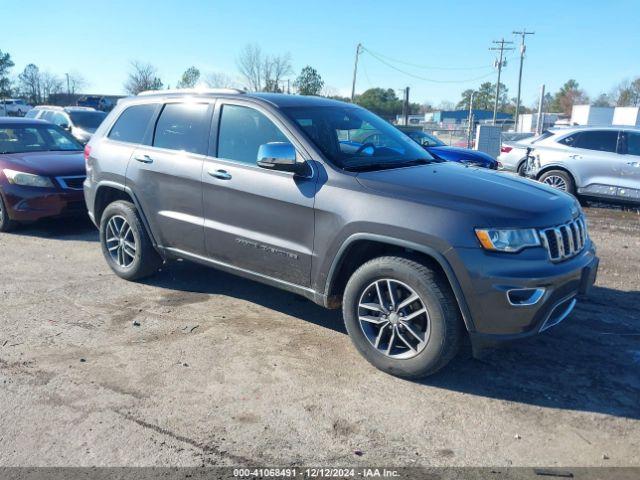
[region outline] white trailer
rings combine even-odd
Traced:
[[[613,121],[613,125],[636,126],[640,126],[640,107],[616,107],[614,112]]]
[[[571,122],[570,120],[571,125],[598,125],[598,126],[613,125],[614,107],[596,107],[589,105],[574,105],[572,109]]]

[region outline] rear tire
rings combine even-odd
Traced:
[[[414,379],[432,375],[446,365],[457,353],[462,335],[462,322],[460,313],[447,281],[436,272],[416,261],[407,258],[387,256],[374,259],[364,264],[356,270],[347,283],[343,300],[343,314],[346,328],[354,345],[369,362],[384,372],[400,377]],[[385,309],[376,311],[377,305]],[[393,293],[394,299],[390,297],[389,292]],[[427,313],[419,313],[423,309]],[[417,300],[410,301],[415,296]]]
[[[131,202],[120,200],[114,202],[107,206],[102,215],[100,225],[100,241],[103,253],[107,262],[116,275],[127,280],[136,280],[155,274],[163,261],[153,246],[145,228],[135,207]]]
[[[563,170],[550,170],[543,173],[538,179],[541,183],[544,183],[552,187],[571,194],[575,196],[575,183],[572,176],[567,172]]]
[[[9,214],[1,194],[0,196],[0,232],[9,232],[15,229],[18,223],[9,218]]]
[[[525,176],[526,160],[525,158],[525,160],[521,162],[517,168],[517,173],[518,175],[523,177]]]

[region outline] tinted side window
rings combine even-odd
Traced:
[[[53,117],[53,112],[48,110],[44,112],[43,113],[40,117],[40,119],[41,119],[51,122]]]
[[[152,104],[145,104],[132,106],[124,110],[111,129],[108,135],[109,138],[120,141],[134,143],[140,143],[142,142],[149,123],[155,111],[156,105]]]
[[[574,147],[592,150],[611,152],[616,152],[618,132],[614,130],[610,130],[606,131],[586,131],[581,133],[573,144]]]
[[[258,149],[260,145],[271,142],[288,142],[286,136],[279,130],[277,126],[261,113],[251,108],[232,105],[224,105],[222,109],[218,141],[218,157],[252,165],[256,165]]]
[[[209,104],[172,103],[165,105],[157,123],[154,136],[153,146],[163,148],[200,154],[206,154],[207,146],[209,127]]]
[[[625,137],[626,135],[626,145],[627,149],[626,150],[627,154],[640,156],[640,133],[626,132]]]

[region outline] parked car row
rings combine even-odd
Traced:
[[[501,154],[498,158],[505,170],[511,170],[582,198],[611,200],[635,203],[640,203],[640,127],[573,127],[547,130],[541,135],[531,140],[504,146]]]
[[[63,129],[68,131],[79,141],[84,144],[87,143],[91,136],[106,117],[106,113],[90,107],[83,107],[79,106],[71,107],[45,106],[37,106],[30,110],[25,116],[27,118],[39,119],[48,121],[57,125]]]
[[[317,97],[222,90],[153,91],[120,101],[85,145],[83,163],[80,143],[59,126],[36,119],[0,121],[0,185],[2,229],[9,230],[20,219],[32,219],[42,214],[64,214],[73,209],[82,184],[88,215],[99,229],[101,250],[108,265],[121,279],[137,280],[154,274],[163,262],[184,258],[297,293],[327,308],[342,307],[346,328],[355,347],[369,362],[387,373],[411,379],[433,374],[454,358],[465,335],[470,338],[475,353],[495,343],[536,335],[563,321],[573,311],[577,296],[588,292],[596,277],[599,262],[577,199],[549,186],[493,171],[444,161],[420,135],[412,139],[387,122],[359,106]]]
[[[47,217],[85,214],[86,208],[83,197],[83,184],[86,174],[82,151],[82,145],[66,131],[56,125],[39,120],[16,118],[2,118],[0,122],[0,233],[12,230],[18,222],[28,222]]]
[[[28,104],[22,99],[0,99],[0,116],[16,116],[21,117],[25,115],[32,107],[32,106]]]

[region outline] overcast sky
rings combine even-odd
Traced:
[[[300,0],[295,1],[115,0],[101,2],[65,0],[48,1],[32,0],[26,1],[3,1],[3,20],[0,29],[0,49],[10,53],[16,65],[12,74],[17,75],[29,62],[59,75],[72,71],[80,72],[89,83],[88,92],[120,95],[132,59],[155,64],[164,83],[174,86],[185,69],[193,64],[203,72],[237,73],[235,58],[246,43],[258,43],[266,53],[290,52],[296,73],[308,63],[316,68],[329,86],[346,95],[350,90],[355,48],[358,42],[400,71],[394,69],[367,52],[362,55],[356,91],[375,86],[399,89],[409,85],[413,102],[459,101],[461,90],[477,86],[483,81],[495,81],[494,53],[487,50],[495,39],[517,40],[511,33],[524,27],[537,33],[528,37],[523,84],[523,102],[531,106],[542,83],[555,92],[568,78],[575,78],[591,97],[611,90],[619,81],[640,75],[640,0],[524,1],[394,1]],[[502,75],[512,97],[517,93],[518,51],[509,53],[509,62]]]

